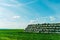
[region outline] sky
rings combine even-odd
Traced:
[[[28,26],[27,25],[31,24],[44,23],[59,23],[60,21],[60,0],[0,0],[0,29],[24,29]]]

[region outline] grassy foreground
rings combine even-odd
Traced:
[[[22,28],[21,30],[19,29],[0,29],[0,40],[18,40],[18,37],[21,35],[18,35],[18,32],[23,32]],[[19,40],[20,40],[20,39],[19,38]]]
[[[60,34],[47,34],[35,33],[25,33],[24,30],[16,29],[12,30],[14,29],[9,30],[11,29],[3,29],[5,30],[0,30],[0,40],[60,40]]]

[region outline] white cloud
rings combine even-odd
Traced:
[[[13,28],[14,29],[14,28],[25,28],[26,25],[26,23],[23,22],[23,23],[19,21],[14,21],[13,19],[19,19],[21,16],[16,15],[15,12],[14,12],[10,10],[8,8],[5,8],[4,6],[12,6],[15,7],[16,6],[17,7],[17,6],[20,6],[20,4],[17,3],[17,4],[9,4],[9,3],[6,3],[4,2],[4,3],[0,3],[1,6],[3,6],[3,7],[0,7],[0,28],[8,28],[9,29],[9,28],[12,29]],[[18,4],[18,5],[17,5]],[[14,15],[15,15],[15,16]],[[16,23],[17,22],[17,23]]]
[[[50,18],[50,21],[55,21],[56,18],[52,16],[48,17]]]
[[[35,24],[36,20],[30,20],[29,24]]]
[[[31,21],[27,24],[36,24],[40,22],[41,21],[40,18],[38,18],[30,20]]]
[[[26,5],[34,3],[38,1],[39,0],[34,0],[32,1],[24,4]]]
[[[18,7],[23,5],[21,4],[14,4],[4,3],[0,3],[1,6],[5,6],[14,7]]]
[[[5,6],[14,6],[11,4],[5,3],[1,3],[0,5]]]
[[[13,22],[12,23],[12,18],[10,17],[13,17],[15,19],[20,18],[20,16],[13,16],[17,14],[13,14],[15,13],[3,7],[0,7],[0,30],[1,28],[4,29],[2,28],[10,29],[8,28],[12,29],[13,27],[13,29],[20,28],[18,24],[19,23]]]
[[[46,23],[55,22],[56,18],[57,17],[51,16],[47,17],[40,17],[33,20],[30,20],[29,24],[33,24],[42,23]]]
[[[11,18],[16,19],[20,18],[20,16],[14,16]]]
[[[24,4],[25,3],[20,3],[16,0],[9,0],[14,3],[16,4],[11,5],[13,4],[5,4],[5,6],[9,6],[18,7],[27,5],[33,3],[37,2],[39,0],[34,0],[30,2],[28,2]]]
[[[7,1],[4,0],[2,1],[0,1],[0,5],[3,6],[15,7],[19,7],[23,5],[23,4],[20,3],[15,0],[7,0],[9,1],[5,0]],[[8,2],[9,2],[9,3],[8,4]]]

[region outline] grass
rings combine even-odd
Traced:
[[[20,36],[17,38],[20,40],[20,39],[25,40],[60,40],[60,34],[47,34],[35,33],[19,33]]]
[[[25,30],[21,29],[2,29],[4,30],[0,30],[0,40],[60,40],[60,34],[52,34],[54,33],[50,34],[44,33],[46,34],[42,33],[27,33],[23,31]]]
[[[17,29],[1,29],[0,32],[0,40],[18,40],[18,35],[19,37],[18,32],[23,32],[22,28],[21,30]]]

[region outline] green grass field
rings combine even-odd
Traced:
[[[23,32],[23,30],[15,29],[0,29],[0,40],[18,40],[18,37],[21,35],[18,35],[18,32]]]
[[[46,34],[38,33],[25,33],[24,30],[16,29],[12,30],[14,29],[9,30],[11,29],[5,29],[3,30],[4,29],[0,30],[0,40],[60,40],[60,34],[48,34],[44,33]]]

